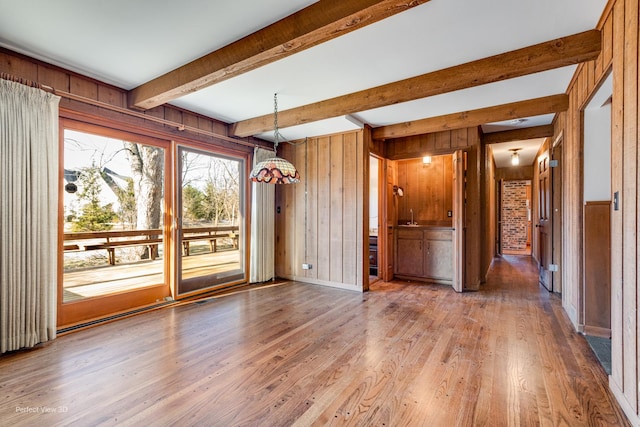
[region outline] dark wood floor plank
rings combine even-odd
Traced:
[[[310,426],[314,425],[393,426],[629,425],[608,389],[606,375],[581,335],[575,333],[561,306],[561,299],[538,285],[536,265],[527,256],[496,259],[487,283],[478,292],[458,294],[446,286],[399,282],[377,282],[364,294],[299,283],[246,290],[197,302],[183,303],[66,335],[36,349],[0,356],[0,418],[5,425],[151,425],[195,425],[218,426]]]

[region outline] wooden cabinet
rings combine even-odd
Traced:
[[[431,279],[452,281],[453,276],[453,264],[452,231],[437,231],[425,230],[424,235],[425,244],[424,263],[424,276]]]
[[[377,236],[369,236],[369,274],[373,276],[378,276],[378,259],[377,240]]]
[[[399,276],[423,276],[424,272],[423,266],[424,262],[423,230],[419,229],[399,229],[396,235],[395,264],[394,262],[395,269],[394,273]]]
[[[428,281],[447,284],[451,284],[453,276],[453,258],[452,229],[437,229],[426,227],[407,227],[397,229],[395,247],[395,276],[401,278]]]

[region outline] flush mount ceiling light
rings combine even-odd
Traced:
[[[510,122],[511,125],[519,125],[527,121],[527,119],[523,118],[520,118],[512,120]]]
[[[522,148],[513,148],[508,150],[513,152],[511,156],[511,165],[515,166],[519,165],[519,156],[518,151],[522,150],[520,149]]]
[[[277,149],[281,136],[278,127],[278,117],[277,94],[274,94],[274,157],[262,161],[256,164],[250,174],[251,181],[255,182],[275,184],[292,184],[300,181],[300,176],[295,166],[285,159],[277,157]]]

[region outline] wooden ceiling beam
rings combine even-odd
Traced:
[[[279,126],[283,128],[364,111],[450,92],[540,72],[595,59],[599,54],[601,47],[601,36],[599,30],[592,30],[561,38],[437,71],[307,105],[279,112]],[[233,135],[243,137],[259,134],[273,129],[273,118],[270,114],[234,123],[231,130]]]
[[[425,0],[402,1],[394,0],[321,0],[275,23],[133,89],[128,94],[129,107],[147,110],[187,94],[207,87],[286,57],[384,19],[429,1]]]
[[[372,138],[381,140],[405,137],[429,133],[477,126],[487,123],[521,118],[566,111],[569,104],[568,94],[559,94],[550,96],[495,106],[434,117],[425,119],[381,127],[373,129]]]
[[[487,133],[482,136],[481,140],[483,144],[493,144],[506,142],[517,141],[540,138],[550,137],[554,135],[554,125],[540,125],[542,126],[537,126],[517,129]]]

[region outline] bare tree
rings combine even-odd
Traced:
[[[163,169],[164,161],[163,150],[156,147],[123,141],[130,162],[134,187],[134,192],[136,195],[136,229],[148,229],[159,228],[161,223],[163,187]]]

